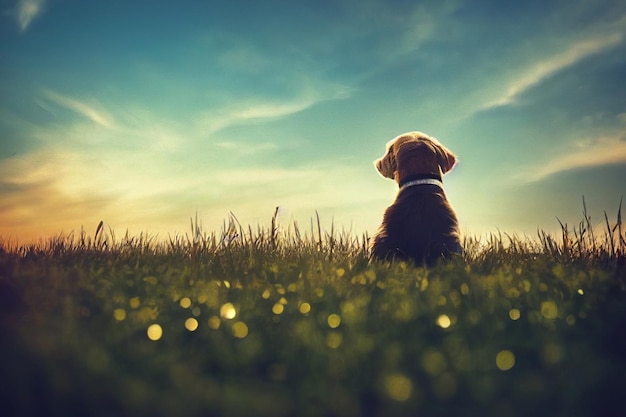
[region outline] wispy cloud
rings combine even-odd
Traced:
[[[15,15],[19,28],[22,32],[26,31],[34,19],[43,13],[45,6],[46,0],[19,0],[15,7]]]
[[[310,108],[319,103],[326,101],[346,98],[350,96],[351,90],[346,87],[337,87],[333,93],[328,95],[315,91],[305,93],[298,97],[291,99],[282,100],[269,98],[265,100],[259,99],[252,101],[243,101],[221,108],[206,111],[198,118],[197,123],[199,127],[206,134],[210,134],[232,126],[261,122],[280,118],[299,113]]]
[[[44,91],[44,96],[48,99],[60,106],[75,112],[97,124],[108,129],[112,129],[116,127],[113,118],[104,111],[95,109],[94,107],[76,99],[48,90]]]
[[[533,169],[533,173],[526,177],[529,182],[536,182],[558,173],[583,168],[589,168],[612,164],[626,163],[626,137],[613,136],[604,138],[591,142],[580,144],[570,151],[556,157],[550,161],[540,166]]]
[[[510,83],[502,96],[483,105],[480,110],[485,110],[511,104],[522,94],[541,83],[556,73],[574,65],[583,60],[593,55],[614,47],[622,42],[624,36],[619,32],[582,41],[574,44],[564,51],[546,59],[533,64],[523,71],[521,75]]]

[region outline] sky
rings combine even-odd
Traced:
[[[305,233],[318,213],[324,228],[372,236],[397,192],[397,184],[379,175],[372,162],[383,154],[388,141],[401,133],[418,130],[435,137],[459,157],[458,166],[444,177],[445,192],[456,211],[463,235],[482,236],[497,232],[533,237],[538,230],[559,231],[558,219],[572,227],[582,221],[583,195],[594,225],[602,226],[605,212],[614,223],[621,198],[626,191],[626,3],[621,0],[533,0],[514,2],[475,0],[400,1],[348,0],[259,1],[249,0],[107,0],[0,0],[0,238],[27,242],[82,230],[92,235],[101,220],[118,235],[146,233],[159,239],[190,233],[190,219],[197,217],[205,232],[218,231],[232,212],[242,225],[267,227],[277,206],[279,224],[285,229],[295,221]]]

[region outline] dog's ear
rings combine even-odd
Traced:
[[[374,161],[374,165],[383,177],[395,180],[397,169],[397,158],[396,154],[401,145],[406,142],[413,139],[405,134],[393,139],[386,144],[386,152],[382,157]]]
[[[443,145],[436,139],[432,137],[428,137],[426,140],[430,141],[434,147],[436,151],[439,165],[442,171],[442,175],[452,170],[458,161],[456,156],[447,148]]]
[[[439,158],[439,164],[442,170],[443,175],[444,174],[452,170],[458,161],[456,156],[441,144],[438,148]]]
[[[381,175],[386,178],[393,179],[395,178],[395,174],[397,170],[397,165],[394,152],[389,146],[384,156],[374,161],[374,164],[376,168]]]

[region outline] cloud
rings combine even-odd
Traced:
[[[204,111],[197,121],[198,127],[206,134],[211,134],[229,127],[277,119],[299,113],[325,101],[348,98],[351,94],[351,90],[346,87],[337,87],[332,93],[326,94],[322,91],[309,91],[292,98],[283,100],[274,98],[246,100],[217,109]]]
[[[15,15],[20,31],[22,32],[26,31],[34,19],[43,13],[45,4],[47,0],[19,0],[16,5],[15,10]]]
[[[558,173],[583,168],[589,168],[612,164],[626,163],[626,138],[622,137],[609,137],[587,143],[579,144],[576,148],[556,157],[550,161],[534,168],[532,173],[526,177],[528,182],[536,182]]]
[[[45,97],[58,105],[69,110],[73,111],[99,125],[108,129],[115,129],[115,124],[111,116],[104,111],[100,110],[97,110],[91,106],[85,103],[70,97],[65,96],[52,91],[47,90],[43,93]]]
[[[245,142],[224,141],[214,144],[219,148],[226,150],[230,153],[233,153],[239,155],[257,155],[261,152],[271,151],[279,148],[278,144],[267,142],[259,143]]]
[[[485,110],[511,104],[521,95],[532,88],[540,84],[556,73],[574,65],[587,58],[593,55],[614,47],[621,43],[624,35],[620,32],[597,37],[579,42],[574,44],[564,51],[544,60],[537,62],[525,69],[521,75],[508,85],[504,94],[500,97],[483,105],[480,110]]]

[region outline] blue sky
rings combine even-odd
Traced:
[[[90,232],[102,219],[119,234],[146,232],[163,237],[189,231],[189,219],[197,213],[206,231],[218,230],[231,211],[244,224],[267,225],[276,206],[281,206],[279,220],[285,226],[295,220],[306,230],[317,209],[324,225],[357,233],[374,232],[398,188],[378,174],[371,162],[383,154],[386,142],[401,133],[418,129],[436,137],[459,157],[459,165],[443,179],[448,196],[457,212],[463,233],[481,236],[494,231],[534,235],[537,229],[557,230],[557,217],[573,226],[581,220],[583,194],[594,222],[601,224],[604,209],[614,221],[621,196],[626,192],[626,3],[622,1],[370,1],[366,0],[308,1],[155,1],[19,0],[0,3],[0,237],[24,241],[85,228]]]

